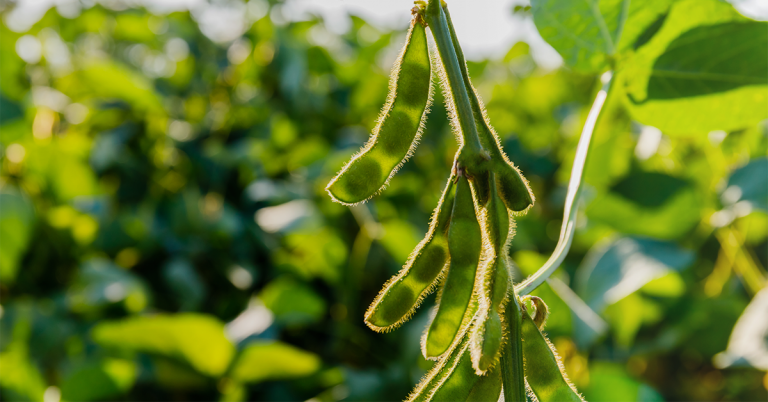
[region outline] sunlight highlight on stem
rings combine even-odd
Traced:
[[[601,76],[602,87],[596,96],[587,118],[578,144],[568,187],[561,230],[558,242],[553,253],[547,261],[537,272],[515,287],[515,291],[518,296],[528,295],[548,278],[561,264],[570,249],[575,229],[576,215],[581,188],[583,173],[587,158],[592,136],[600,116],[611,86],[613,73],[609,71]]]

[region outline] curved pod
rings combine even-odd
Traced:
[[[368,142],[341,170],[326,188],[332,199],[346,205],[352,205],[366,200],[381,191],[417,146],[419,138],[423,130],[433,93],[431,81],[431,65],[425,28],[420,22],[420,18],[414,18],[411,23],[404,48],[393,69],[389,95],[378,122]]]

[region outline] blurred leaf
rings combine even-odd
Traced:
[[[701,199],[693,185],[684,180],[660,173],[634,172],[612,187],[610,192],[599,194],[588,206],[586,211],[589,218],[608,225],[624,233],[648,236],[663,239],[674,239],[683,235],[693,228],[701,220]]]
[[[177,258],[168,262],[163,268],[163,275],[167,285],[171,290],[179,303],[181,310],[196,310],[206,297],[207,289],[205,284],[189,261],[181,258]]]
[[[317,355],[307,352],[285,343],[277,341],[254,342],[246,346],[235,363],[231,372],[231,377],[238,381],[252,383],[274,380],[281,380],[304,377],[316,372],[321,367],[321,360]]]
[[[749,201],[752,206],[768,212],[768,156],[751,160],[748,164],[737,169],[732,173],[728,180],[728,184],[723,194],[724,201],[730,204],[734,204],[739,201]]]
[[[420,240],[418,232],[411,224],[403,221],[390,221],[382,224],[384,231],[383,237],[379,240],[384,247],[398,264],[404,264]]]
[[[277,321],[290,326],[297,326],[304,325],[320,321],[327,311],[325,300],[316,293],[308,286],[298,282],[288,277],[281,277],[270,282],[262,291],[259,295],[265,306],[271,310]]]
[[[75,97],[87,89],[89,93],[105,100],[121,100],[142,111],[162,112],[163,108],[159,98],[153,90],[151,83],[147,78],[134,72],[119,64],[107,61],[99,61],[87,65],[77,73],[77,79],[73,76],[62,78],[61,91],[71,97]],[[82,87],[83,83],[87,87]]]
[[[108,260],[100,258],[94,258],[83,263],[74,282],[67,291],[67,301],[73,311],[80,313],[92,312],[113,303],[123,303],[128,311],[133,312],[141,311],[147,306],[149,294],[145,284],[133,273],[117,266]]]
[[[673,133],[689,133],[739,129],[756,123],[768,117],[768,23],[751,21],[742,16],[727,3],[715,0],[688,0],[675,3],[659,32],[632,58],[624,75],[627,80],[627,104],[635,119],[645,124]]]
[[[342,266],[347,257],[347,247],[334,230],[327,227],[316,231],[307,231],[292,233],[284,238],[285,248],[276,252],[275,259],[278,264],[306,279],[317,277],[323,278],[330,283],[337,283],[340,278]]]
[[[174,315],[162,314],[133,317],[117,321],[99,323],[92,329],[92,337],[99,344],[106,347],[125,349],[175,358],[185,362],[201,373],[211,376],[219,376],[226,370],[234,354],[234,345],[225,337],[224,324],[210,316],[191,313],[182,313]]]
[[[714,357],[714,364],[720,368],[747,366],[754,367],[764,371],[768,370],[768,318],[768,286],[756,294],[737,321],[729,340],[727,349]]]
[[[623,368],[615,363],[601,362],[594,362],[590,368],[590,381],[587,386],[581,388],[587,401],[598,402],[604,401],[609,402],[617,401],[638,402],[661,402],[665,400],[650,386],[641,383],[629,376]]]
[[[636,335],[644,323],[656,323],[662,316],[662,312],[657,304],[650,300],[643,298],[637,293],[633,293],[606,307],[605,311],[605,315],[611,327],[618,345],[624,348],[629,348],[633,343]]]
[[[0,279],[8,284],[13,283],[17,273],[21,259],[28,246],[34,228],[35,214],[33,205],[23,196],[16,192],[9,192],[4,189],[0,194],[0,239]]]
[[[590,307],[599,312],[609,305],[615,303],[638,290],[648,283],[671,272],[680,271],[690,265],[694,260],[694,253],[680,248],[675,244],[648,239],[634,238],[621,238],[605,246],[593,248],[579,268],[576,279],[578,293],[587,303]]]
[[[132,361],[117,359],[107,359],[101,362],[91,363],[75,369],[63,382],[61,386],[61,398],[66,401],[86,401],[110,399],[123,394],[131,388],[136,380],[137,370],[136,364]]]
[[[13,339],[0,355],[0,368],[2,368],[2,375],[0,375],[0,388],[10,391],[11,399],[34,401],[42,401],[46,386],[44,379],[35,364],[30,360],[28,343],[31,326],[28,319],[21,319],[16,322],[13,331]]]

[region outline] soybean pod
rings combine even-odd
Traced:
[[[485,263],[481,269],[480,280],[477,287],[479,298],[480,310],[471,335],[472,345],[472,358],[473,366],[478,374],[483,374],[495,364],[505,341],[502,329],[502,319],[499,313],[503,308],[507,298],[510,277],[508,268],[509,264],[507,254],[509,245],[514,234],[512,228],[513,222],[510,217],[505,206],[497,196],[496,185],[491,172],[490,177],[490,199],[484,211],[484,221],[485,231],[490,247],[485,248],[487,255],[484,259]]]
[[[416,148],[426,120],[433,93],[431,81],[431,67],[425,27],[421,18],[418,14],[412,21],[403,50],[393,68],[389,96],[378,122],[368,142],[341,170],[326,188],[330,196],[336,201],[346,205],[352,205],[366,200],[382,190],[400,167]]]
[[[426,358],[435,358],[445,353],[456,337],[462,327],[473,293],[474,283],[482,246],[481,228],[476,215],[472,194],[467,178],[460,167],[457,176],[456,192],[448,234],[448,245],[450,262],[447,275],[439,296],[437,311],[423,339],[422,349]]]
[[[401,271],[387,282],[367,311],[365,317],[365,321],[368,326],[376,331],[388,331],[395,328],[410,318],[421,302],[435,287],[448,262],[448,249],[447,230],[453,206],[455,188],[454,184],[455,176],[451,175],[436,208],[433,213],[429,229],[425,237],[414,250]]]
[[[561,401],[583,402],[584,400],[568,379],[554,347],[539,329],[526,310],[522,310],[522,329],[524,363],[525,376],[529,386],[540,402]]]
[[[499,195],[509,209],[518,212],[525,211],[534,203],[535,199],[527,181],[519,170],[509,159],[503,151],[499,137],[491,125],[485,109],[475,89],[471,83],[466,66],[465,60],[454,29],[447,6],[442,6],[444,11],[453,44],[462,74],[463,81],[467,91],[478,135],[483,148],[489,152],[491,168],[496,174],[496,181]]]

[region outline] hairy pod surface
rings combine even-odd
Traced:
[[[500,351],[505,341],[502,326],[502,320],[499,312],[503,310],[503,305],[506,300],[509,286],[509,277],[507,250],[514,232],[510,229],[513,223],[510,219],[507,209],[498,197],[492,172],[488,178],[491,182],[489,187],[490,199],[482,215],[484,229],[487,239],[488,245],[485,249],[486,255],[480,273],[480,280],[477,285],[477,293],[479,297],[480,311],[471,335],[472,343],[472,358],[473,366],[478,374],[483,374],[498,361]]]
[[[577,402],[583,402],[584,400],[567,378],[566,374],[554,347],[539,329],[526,311],[522,311],[522,333],[525,376],[529,386],[540,402],[568,401]]]
[[[497,401],[502,389],[501,375],[499,370],[491,371],[485,376],[476,375],[472,365],[469,349],[469,334],[465,329],[457,341],[451,347],[445,357],[436,363],[432,370],[426,375],[408,399],[408,402],[446,401]]]
[[[450,262],[448,272],[441,291],[435,316],[427,331],[424,341],[423,350],[426,358],[435,358],[445,353],[453,342],[459,332],[473,294],[475,278],[481,252],[483,246],[481,230],[475,210],[473,196],[467,179],[460,170],[458,177],[455,198],[448,233],[448,246]]]
[[[351,159],[328,185],[326,189],[335,201],[345,204],[355,204],[366,200],[383,189],[391,178],[415,149],[424,126],[432,96],[431,67],[425,27],[419,22],[420,18],[413,18],[403,50],[393,69],[388,100],[371,137],[362,150]]]
[[[491,166],[497,177],[496,181],[499,188],[499,195],[510,210],[518,212],[526,211],[534,203],[535,199],[527,181],[517,167],[511,162],[503,151],[499,137],[491,125],[484,106],[470,80],[466,66],[466,62],[462,51],[447,7],[443,5],[443,11],[446,16],[448,26],[461,70],[464,85],[468,94],[477,132],[482,146],[491,156]]]
[[[390,331],[409,319],[426,296],[433,291],[447,265],[449,258],[447,231],[454,203],[455,187],[454,183],[455,177],[451,175],[436,208],[433,213],[429,229],[425,237],[414,250],[401,271],[387,282],[367,311],[365,317],[365,321],[368,326],[376,331]]]

